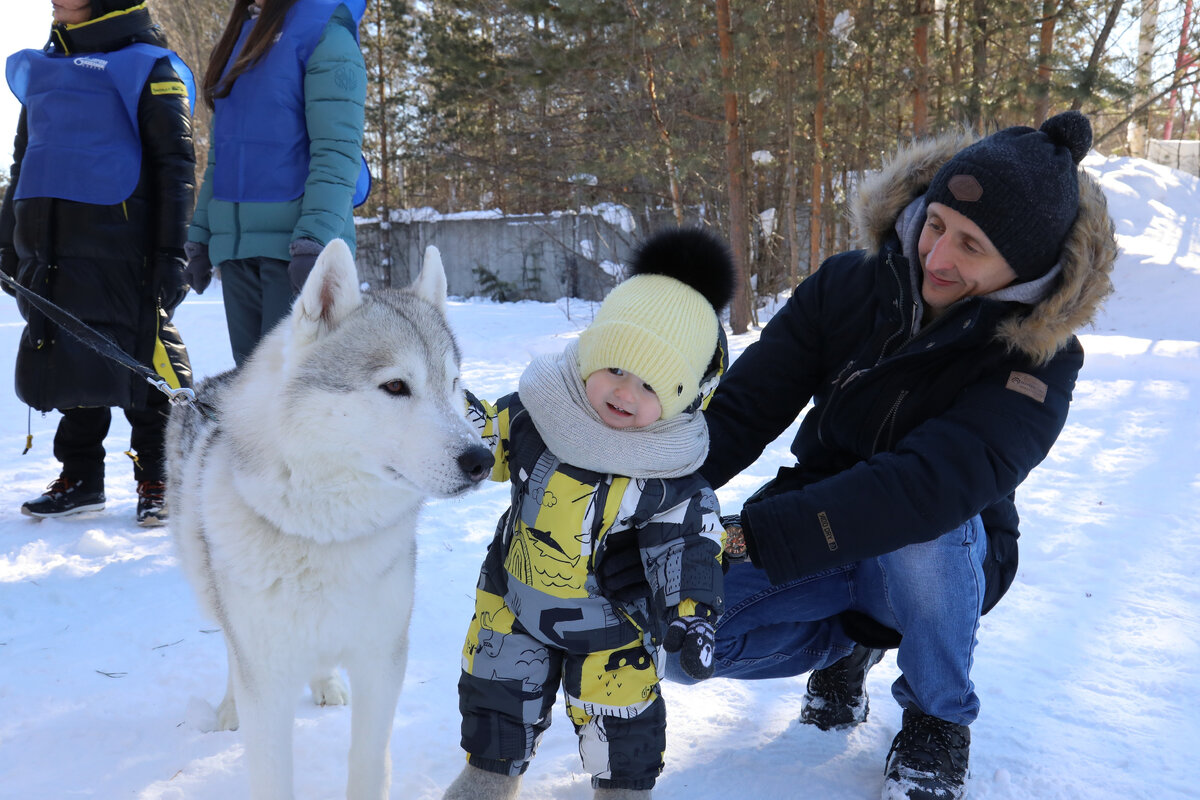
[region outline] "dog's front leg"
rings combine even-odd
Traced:
[[[301,680],[291,680],[284,670],[267,668],[248,672],[243,659],[242,668],[234,677],[236,700],[244,746],[252,800],[293,800],[293,740],[294,706]]]
[[[225,695],[217,709],[217,725],[216,730],[227,731],[236,731],[239,726],[235,696],[234,677],[238,669],[232,645],[227,640],[226,644],[228,668],[227,686]]]
[[[388,800],[391,777],[390,738],[396,709],[403,681],[405,665],[402,655],[399,663],[392,659],[380,660],[370,664],[354,666],[348,665],[352,696],[351,710],[352,714],[347,800]]]

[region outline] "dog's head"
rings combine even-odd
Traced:
[[[408,289],[361,292],[353,258],[345,243],[335,239],[321,253],[292,310],[282,352],[282,420],[293,451],[288,464],[335,458],[347,468],[340,473],[347,492],[380,493],[379,481],[404,493],[448,497],[467,491],[486,477],[494,461],[465,417],[465,400],[459,380],[460,351],[444,316],[447,284],[438,250],[428,247],[421,273]],[[323,480],[329,480],[329,469],[317,469]]]

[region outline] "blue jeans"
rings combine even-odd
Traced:
[[[906,546],[894,552],[776,586],[770,585],[764,572],[747,563],[733,566],[725,577],[726,611],[716,624],[715,676],[741,679],[791,677],[828,666],[849,654],[855,644],[836,617],[843,611],[856,610],[903,634],[896,658],[902,675],[893,683],[892,694],[902,707],[915,707],[924,713],[959,724],[969,725],[978,715],[979,703],[970,675],[985,586],[982,564],[986,554],[986,535],[978,516],[931,542]],[[676,654],[666,659],[666,677],[682,683],[694,682],[681,671]]]

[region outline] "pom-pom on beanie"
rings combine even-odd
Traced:
[[[662,407],[662,419],[668,419],[682,412],[699,395],[700,384],[718,346],[719,313],[733,296],[734,270],[728,248],[720,238],[699,228],[672,229],[653,235],[641,245],[631,262],[631,276],[615,287],[604,300],[591,325],[580,335],[578,355],[580,376],[585,380],[596,370],[618,368],[636,375],[654,390]]]
[[[1077,215],[1079,201],[1077,167],[1092,146],[1092,128],[1086,116],[1070,110],[1047,119],[1038,131],[1022,125],[1003,129],[963,149],[939,169],[926,193],[926,203],[938,202],[958,212],[979,226],[1023,282],[1044,276],[1058,260],[1063,243]]]

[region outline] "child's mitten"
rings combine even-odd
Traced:
[[[664,638],[663,649],[670,653],[680,652],[680,666],[687,675],[697,680],[703,680],[712,676],[714,672],[713,658],[715,641],[714,628],[712,620],[716,615],[706,606],[685,601],[680,606],[693,605],[695,609],[693,614],[676,616],[669,625]]]

